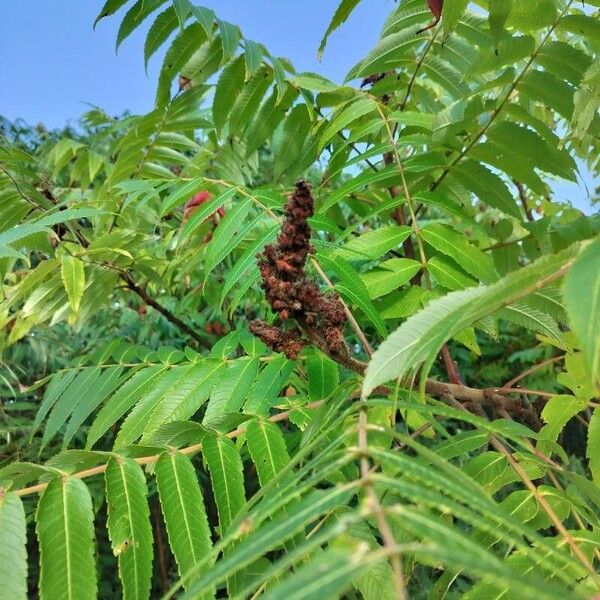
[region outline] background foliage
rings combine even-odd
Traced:
[[[264,598],[590,598],[598,591],[600,479],[600,220],[553,200],[553,180],[576,180],[580,164],[599,173],[600,31],[599,0],[497,0],[493,2],[401,0],[390,13],[377,44],[339,86],[315,73],[303,73],[212,11],[184,0],[107,0],[97,18],[120,19],[117,47],[138,27],[148,26],[143,62],[164,54],[153,112],[114,118],[96,108],[83,115],[77,127],[53,132],[4,121],[0,122],[1,424],[4,443],[0,466],[0,598]],[[299,177],[311,182],[315,205],[305,285],[317,283],[328,302],[339,295],[346,315],[343,352],[314,332],[304,307],[290,315],[266,301],[256,257],[291,218],[285,199]],[[303,338],[299,355],[274,352],[249,331],[256,317]],[[320,53],[359,2],[342,0],[321,43]]]

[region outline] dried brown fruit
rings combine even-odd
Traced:
[[[256,320],[250,324],[250,330],[272,349],[285,354],[290,358],[295,358],[307,342],[313,343],[327,353],[342,359],[348,358],[348,352],[344,339],[343,331],[346,320],[344,305],[335,292],[323,293],[316,282],[306,276],[305,265],[308,256],[313,250],[310,244],[311,231],[307,221],[314,213],[314,203],[309,185],[301,180],[286,202],[284,219],[276,244],[267,245],[259,257],[259,267],[262,279],[262,288],[271,307],[278,315],[281,321],[294,320],[299,327],[287,330]]]

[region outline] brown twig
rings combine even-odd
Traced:
[[[39,211],[44,212],[44,208],[40,205],[34,200],[30,198],[22,191],[18,182],[15,177],[11,174],[9,170],[5,169],[3,165],[0,162],[0,169],[12,182],[19,196],[26,202],[32,206]]]
[[[521,204],[526,216],[529,222],[535,221],[534,220],[533,214],[531,210],[528,206],[528,200],[526,192],[524,187],[522,183],[514,179],[514,182],[518,190],[519,197]]]
[[[384,111],[381,106],[379,101],[375,99],[377,110],[384,124],[391,144],[392,144],[393,152],[386,155],[384,159],[389,164],[396,163],[401,179],[405,200],[409,210],[411,218],[411,225],[417,244],[424,279],[427,289],[432,290],[431,279],[429,273],[427,259],[423,244],[412,197],[405,174],[404,166],[394,134]],[[451,383],[461,383],[461,380],[447,345],[442,346],[442,356],[447,373]],[[411,241],[410,247],[405,246],[405,254],[411,253],[413,258],[416,255]],[[413,279],[413,283],[418,284],[419,280],[418,272]]]
[[[448,377],[451,383],[456,384],[462,384],[462,380],[455,361],[453,359],[446,343],[441,350],[441,354]]]
[[[418,74],[428,53],[433,46],[433,45],[440,30],[438,27],[433,33],[433,35],[429,38],[428,43],[418,60],[414,71],[408,84],[405,96],[399,107],[400,111],[404,111],[409,99]],[[421,30],[416,33],[421,33],[425,30]],[[438,23],[435,21],[434,25]]]
[[[564,360],[565,357],[562,355],[548,359],[529,368],[524,371],[509,381],[504,384],[500,389],[510,389],[514,387],[514,385],[531,374],[544,367],[551,364]]]
[[[156,497],[152,504],[152,513],[157,550],[158,560],[160,570],[162,586],[162,592],[166,593],[170,586],[168,571],[165,545],[164,540],[164,532],[162,527],[160,503]]]
[[[410,259],[415,259],[415,253],[412,240],[409,236],[403,243],[403,247],[405,256]],[[394,212],[394,218],[399,225],[403,226],[407,224],[403,206],[398,206]],[[386,166],[393,164],[394,159],[392,153],[385,153],[383,158]],[[388,191],[391,197],[395,198],[399,196],[399,192],[397,186],[391,186]],[[420,273],[417,273],[411,281],[414,285],[419,283]]]
[[[504,394],[516,394],[514,393],[529,395],[535,395],[546,398],[551,398],[557,394],[555,393],[547,392],[539,390],[535,390],[524,388],[513,388],[503,387],[501,388],[494,388],[497,393]]]
[[[136,283],[132,275],[126,271],[121,273],[120,277],[126,284],[127,288],[137,294],[145,303],[153,308],[165,317],[170,322],[197,342],[197,343],[206,348],[211,348],[211,344],[197,333],[194,329],[149,295],[145,289]]]

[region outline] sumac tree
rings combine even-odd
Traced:
[[[108,0],[96,20],[121,18],[117,46],[137,29],[146,27],[145,62],[164,54],[153,111],[114,119],[97,108],[83,115],[79,130],[49,133],[3,122],[0,149],[0,344],[3,355],[1,431],[6,441],[0,472],[0,598],[84,599],[98,597],[267,598],[593,598],[599,593],[600,525],[600,221],[554,198],[555,180],[576,181],[581,168],[598,175],[600,150],[600,27],[597,0],[397,1],[375,47],[351,69],[341,86],[316,73],[302,73],[208,9],[185,0]],[[321,51],[359,2],[342,0],[321,43]]]

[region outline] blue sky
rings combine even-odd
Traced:
[[[116,33],[123,12],[100,22],[94,32],[92,23],[103,2],[98,0],[22,0],[11,2],[0,1],[0,113],[11,120],[22,118],[32,124],[43,122],[49,127],[60,127],[86,110],[86,103],[97,105],[116,115],[127,109],[135,113],[148,112],[152,107],[161,57],[154,56],[147,76],[143,66],[143,46],[145,29],[137,32],[124,42],[116,56],[114,49]],[[339,0],[230,0],[224,1],[206,0],[201,4],[213,8],[218,16],[239,25],[245,36],[265,44],[273,54],[290,58],[298,70],[318,71],[339,83],[345,74],[375,43],[385,17],[395,4],[392,0],[363,0],[348,22],[331,37],[322,62],[317,61],[315,51]],[[585,185],[592,191],[597,184],[582,166],[583,180],[577,184],[557,182],[554,187],[557,200],[571,200],[574,205],[590,212]]]
[[[147,112],[152,108],[161,58],[157,54],[151,61],[148,76],[144,73],[143,56],[144,28],[127,39],[115,56],[114,44],[123,9],[117,15],[100,21],[94,32],[92,24],[103,3],[99,0],[20,0],[16,2],[0,1],[0,113],[11,119],[22,118],[31,123],[42,121],[49,127],[61,126],[85,110],[84,102],[95,103],[114,115],[128,109],[134,112]],[[240,26],[245,36],[265,44],[273,54],[290,58],[298,70],[316,70],[340,82],[348,70],[376,43],[382,23],[394,4],[393,0],[364,0],[346,25],[332,36],[322,62],[316,60],[316,49],[339,0],[230,0],[224,1],[207,0],[198,3],[214,9],[218,16]]]

